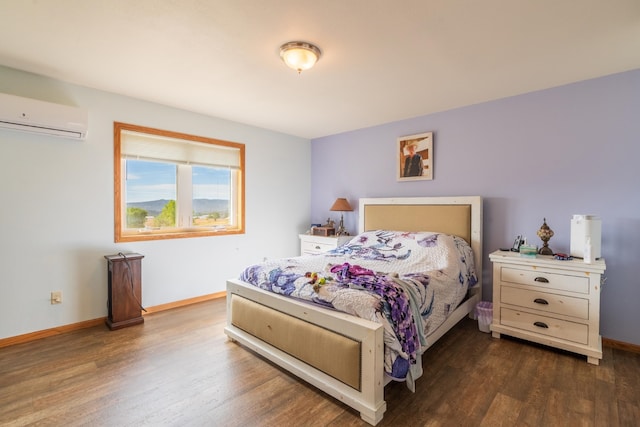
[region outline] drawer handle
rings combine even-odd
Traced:
[[[549,280],[547,278],[543,277],[539,277],[541,276],[534,278],[534,281],[544,283],[549,283]]]
[[[316,246],[315,249],[318,250],[322,248],[320,246]]]
[[[544,299],[540,298],[536,298],[534,301],[535,303],[543,305],[547,305],[550,303]]]
[[[549,329],[548,325],[543,322],[536,321],[535,323],[534,321],[534,326],[547,329],[548,327]]]

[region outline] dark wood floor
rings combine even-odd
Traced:
[[[366,426],[356,412],[286,373],[235,343],[228,342],[223,332],[225,313],[224,299],[148,315],[144,324],[116,331],[96,327],[0,349],[0,426],[145,426]],[[601,366],[588,365],[584,357],[510,339],[497,340],[479,331],[475,322],[465,319],[429,351],[424,360],[425,375],[417,381],[415,395],[400,383],[390,384],[386,390],[387,412],[379,426],[638,426],[640,422],[640,355],[606,347]]]

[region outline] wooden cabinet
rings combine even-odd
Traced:
[[[108,315],[106,321],[107,326],[112,330],[143,323],[142,311],[141,276],[141,262],[143,255],[134,253],[126,254],[121,254],[105,256],[108,264]]]
[[[351,240],[354,236],[321,236],[302,234],[299,237],[301,241],[301,255],[308,255],[326,252],[344,244]]]
[[[539,255],[534,258],[528,258],[512,252],[497,251],[489,255],[493,265],[493,321],[491,327],[493,337],[498,338],[503,334],[586,355],[588,363],[597,364],[602,357],[602,347],[599,329],[600,297],[602,276],[606,268],[605,262],[602,258],[589,265],[580,260],[559,261],[550,256]]]

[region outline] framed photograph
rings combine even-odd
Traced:
[[[398,138],[396,150],[397,152],[397,177],[398,181],[433,180],[433,132],[427,132],[427,133],[405,136]]]

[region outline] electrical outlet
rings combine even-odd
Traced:
[[[50,298],[51,304],[61,304],[62,302],[62,291],[54,291],[52,292],[51,293],[51,300]]]

